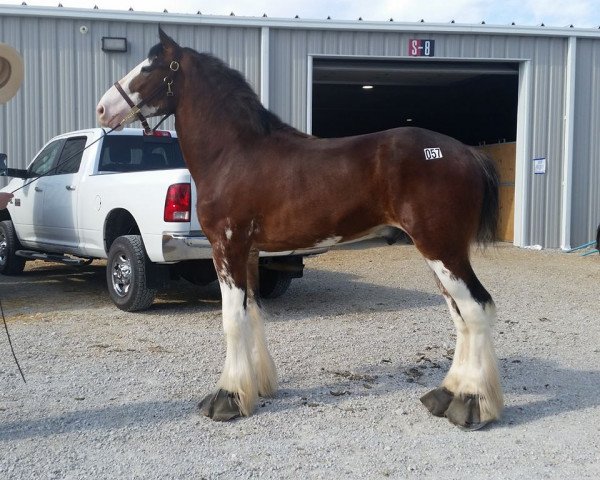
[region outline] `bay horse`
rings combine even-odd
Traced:
[[[159,28],[160,42],[149,50],[149,56],[106,92],[97,106],[98,122],[104,127],[119,128],[135,119],[138,113],[146,117],[174,114],[176,129],[185,161],[197,188],[197,213],[203,230],[213,247],[213,257],[222,296],[222,319],[226,342],[226,359],[216,391],[200,401],[201,413],[217,421],[252,415],[258,396],[273,396],[277,388],[277,373],[266,343],[258,296],[258,251],[274,252],[329,245],[365,237],[388,225],[406,231],[430,267],[446,301],[458,335],[452,364],[440,387],[424,395],[421,400],[431,413],[471,431],[499,418],[504,405],[490,329],[495,313],[494,301],[475,275],[470,262],[470,245],[475,242],[486,244],[495,239],[498,216],[498,176],[492,161],[481,152],[447,136],[418,128],[399,128],[355,137],[323,139],[307,135],[282,122],[276,115],[264,108],[243,75],[212,55],[180,46]]]

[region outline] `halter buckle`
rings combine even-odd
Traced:
[[[179,62],[175,61],[172,61],[170,64],[169,68],[173,71],[175,72],[179,70],[180,65]]]
[[[171,78],[167,77],[165,77],[163,81],[167,84],[167,91],[166,95],[169,96],[173,96],[174,94],[171,88],[172,83],[173,85],[173,81]]]

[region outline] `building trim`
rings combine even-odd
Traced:
[[[576,62],[577,48],[577,41],[576,37],[569,37],[568,44],[566,70],[565,101],[564,132],[563,170],[562,175],[561,206],[561,223],[560,227],[561,237],[560,245],[562,250],[571,250],[571,244],[572,197],[573,183],[574,139],[575,107]]]
[[[306,133],[312,135],[313,98],[313,63],[314,55],[308,55],[307,60],[307,85],[306,122]]]
[[[66,18],[76,20],[95,20],[139,22],[169,24],[169,23],[237,27],[264,27],[312,30],[337,30],[424,33],[502,35],[570,37],[587,37],[600,38],[600,30],[592,28],[556,27],[447,23],[370,21],[283,19],[279,18],[206,15],[182,13],[169,13],[70,8],[60,7],[38,7],[22,5],[20,6],[0,6],[1,15]]]
[[[529,242],[528,226],[529,222],[530,183],[531,165],[530,158],[532,135],[531,129],[532,89],[532,74],[531,61],[521,61],[519,72],[516,148],[515,183],[514,228],[514,245],[522,247],[527,246]]]
[[[261,27],[260,68],[260,99],[265,108],[269,109],[270,89],[270,43],[269,45],[270,37],[269,27]]]

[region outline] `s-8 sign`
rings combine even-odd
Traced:
[[[411,39],[409,41],[409,47],[408,56],[415,56],[434,57],[434,50],[435,40]]]

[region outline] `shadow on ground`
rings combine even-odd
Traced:
[[[505,394],[509,404],[501,421],[490,428],[508,428],[580,410],[599,407],[600,403],[600,371],[583,371],[560,367],[553,363],[535,358],[501,359],[502,370],[516,369],[505,382]],[[259,399],[256,413],[291,414],[297,409],[341,405],[349,397],[368,400],[358,408],[369,410],[368,399],[380,396],[393,395],[400,391],[409,396],[411,401],[418,402],[421,395],[438,385],[450,363],[446,360],[439,369],[428,371],[417,365],[398,366],[383,364],[366,367],[353,372],[321,371],[315,374],[318,385],[308,388],[283,387],[274,399]],[[198,400],[161,400],[112,405],[97,409],[82,409],[44,418],[8,422],[0,425],[0,441],[6,442],[35,437],[44,437],[90,430],[107,430],[131,427],[148,426],[175,421],[192,416],[201,418],[196,407]],[[391,402],[390,414],[395,416],[397,402]],[[414,369],[422,369],[424,373],[415,380]],[[428,412],[423,407],[422,416],[429,416]],[[533,378],[528,372],[537,372]],[[539,398],[530,401],[532,395]],[[286,384],[294,383],[292,378]],[[439,421],[432,416],[432,421]]]
[[[293,281],[289,291],[280,298],[263,300],[266,309],[280,309],[303,311],[309,314],[327,314],[395,311],[401,309],[445,305],[440,294],[417,290],[387,287],[366,282],[360,276],[344,272],[310,269],[304,278]],[[61,265],[50,264],[27,271],[20,275],[11,277],[1,276],[2,300],[9,310],[23,308],[29,313],[68,310],[71,305],[86,302],[99,307],[109,307],[113,305],[108,295],[105,276],[105,265],[94,264],[78,268]],[[144,313],[149,315],[166,313],[175,308],[220,310],[220,294],[218,284],[214,282],[206,286],[197,286],[181,279],[170,283],[167,288],[159,292],[153,306]],[[31,298],[38,298],[39,302],[32,305]]]

